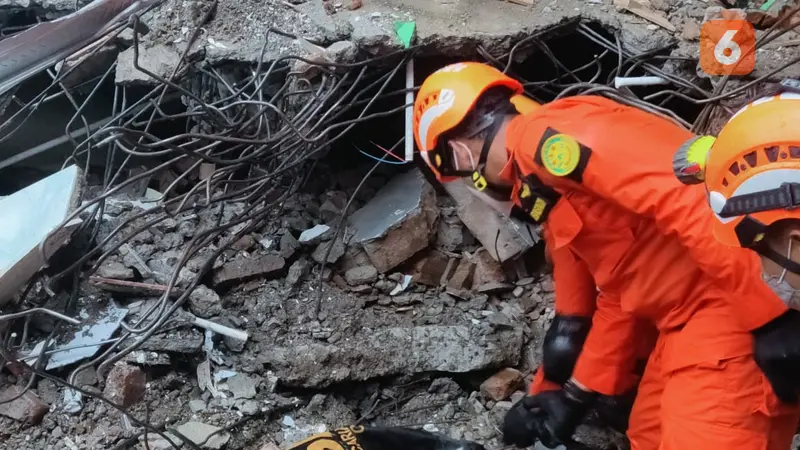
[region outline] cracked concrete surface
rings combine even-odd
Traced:
[[[250,62],[257,61],[267,33],[271,27],[325,46],[341,40],[349,40],[368,53],[383,54],[402,48],[394,32],[394,21],[417,21],[416,45],[421,47],[421,55],[457,55],[474,54],[479,44],[495,55],[506,51],[519,39],[554,26],[578,19],[600,23],[611,29],[621,31],[623,44],[640,52],[664,45],[671,35],[667,31],[649,29],[647,23],[634,16],[616,12],[609,0],[602,4],[571,0],[523,6],[498,0],[435,0],[365,1],[362,8],[352,11],[341,9],[332,15],[327,15],[320,0],[295,5],[277,0],[258,1],[246,0],[234,2],[219,2],[215,16],[203,28],[192,52],[202,53],[210,64],[229,61]],[[174,67],[176,56],[183,52],[191,35],[198,26],[212,2],[208,0],[179,1],[167,0],[160,8],[142,20],[154,31],[142,38],[141,61],[156,61],[146,66],[157,68],[160,75],[168,75]],[[264,50],[264,60],[273,60],[288,53],[305,54],[303,47],[294,39],[271,32]],[[121,54],[117,82],[149,82],[147,76],[132,70],[133,51],[129,49]]]

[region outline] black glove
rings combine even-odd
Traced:
[[[525,397],[514,405],[506,414],[503,425],[503,440],[506,445],[514,445],[520,448],[525,448],[534,445],[539,435],[539,430],[543,429],[545,417],[544,413],[529,402],[532,397]]]
[[[611,396],[599,395],[594,403],[594,408],[597,413],[599,422],[621,433],[626,433],[630,415],[636,394],[636,389],[632,389],[629,393],[616,396]]]
[[[800,311],[791,309],[782,315],[752,332],[754,339],[754,357],[757,364],[761,369],[772,386],[775,393],[781,401],[788,403],[797,403],[800,390]]]
[[[522,400],[527,402],[526,407],[540,414],[546,414],[545,425],[538,430],[539,439],[545,447],[552,449],[571,442],[574,432],[585,416],[596,395],[595,393],[585,391],[579,388],[571,380],[564,384],[563,390],[545,392]]]
[[[592,324],[591,317],[556,315],[545,334],[543,345],[543,351],[542,366],[546,379],[562,386],[569,379],[582,349],[584,343]]]

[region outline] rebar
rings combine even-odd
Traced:
[[[87,396],[97,396],[75,387],[75,379],[82,371],[95,367],[100,379],[118,362],[176,321],[176,314],[221,254],[242,236],[259,230],[278,215],[309,178],[317,160],[358,125],[383,117],[403,118],[407,89],[390,89],[408,59],[415,57],[416,47],[375,57],[364,57],[353,63],[320,62],[300,54],[287,54],[265,61],[266,46],[275,35],[296,40],[297,36],[272,28],[265,33],[256,63],[213,67],[188,60],[189,47],[200,31],[199,25],[170,74],[156,74],[144,68],[137,15],[129,21],[133,27],[133,68],[148,76],[154,86],[142,95],[123,85],[113,85],[113,97],[104,120],[91,119],[85,110],[113,80],[114,64],[95,78],[70,87],[63,82],[74,68],[51,74],[49,86],[27,99],[20,90],[13,91],[13,108],[0,125],[2,144],[23,128],[36,111],[63,97],[73,108],[62,137],[1,162],[0,169],[68,142],[72,150],[64,163],[90,168],[99,154],[103,158],[101,186],[63,221],[62,226],[76,218],[84,219],[76,235],[88,235],[87,244],[68,266],[46,276],[38,275],[19,296],[15,311],[0,316],[0,368],[31,348],[30,314],[41,312],[73,324],[80,291],[103,262],[133,248],[136,237],[168,220],[182,221],[198,215],[208,219],[183,247],[182,254],[163,281],[163,294],[144,310],[123,322],[117,337],[104,341],[98,354],[80,363],[61,384]],[[651,104],[649,100],[667,98],[696,105],[715,104],[733,93],[711,92],[661,68],[670,46],[639,53],[625,48],[619,37],[611,41],[592,27],[576,20],[534,34],[513,45],[505,54],[493,55],[481,46],[477,51],[486,61],[513,75],[514,58],[526,49],[549,60],[557,75],[547,80],[521,80],[534,98],[596,93],[662,116],[687,128],[692,125],[663,105]],[[147,208],[136,209],[110,224],[104,224],[108,203],[135,185],[174,170],[174,174]],[[547,41],[550,36],[572,30],[597,47],[596,56],[578,67],[569,67]],[[673,86],[641,98],[613,88],[614,76],[658,76]],[[53,351],[53,333],[64,331],[65,324],[58,324],[29,368],[29,388],[37,377],[56,379],[41,368]],[[60,313],[49,306],[56,303],[41,291],[57,291],[60,280],[74,280],[67,307]],[[402,128],[397,128],[398,143],[378,158],[360,149],[361,154],[378,161],[365,178],[382,164],[405,164],[386,157],[402,142]],[[202,260],[196,275],[178,290],[179,275],[190,260]],[[339,235],[361,181],[338,219],[330,251]],[[322,292],[321,285],[310,308],[319,314]],[[131,419],[151,433],[162,433],[141,420]],[[379,100],[396,100],[393,107],[379,106]],[[212,170],[200,179],[202,166],[211,164]],[[323,262],[317,282],[323,282]],[[166,136],[160,125],[171,127]]]

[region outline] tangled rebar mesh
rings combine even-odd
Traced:
[[[223,251],[241,237],[258,229],[280,214],[285,203],[308,179],[317,160],[358,124],[390,116],[403,117],[405,89],[391,89],[392,82],[418,48],[411,48],[345,65],[290,53],[272,61],[264,61],[264,48],[274,35],[299,38],[272,28],[265,35],[261,55],[256,64],[212,67],[189,63],[188,50],[200,31],[198,26],[171,76],[162,77],[145,69],[139,61],[139,33],[133,32],[134,67],[158,82],[145,94],[135,98],[128,87],[115,85],[108,118],[91,124],[84,110],[114,72],[115,64],[97,78],[69,88],[63,82],[71,71],[50,72],[52,83],[28,102],[12,96],[17,109],[1,126],[0,144],[19,131],[27,118],[56,98],[66,97],[75,110],[64,131],[73,151],[63,166],[76,163],[87,168],[93,154],[102,154],[105,161],[100,192],[86,199],[65,221],[84,219],[75,235],[85,236],[79,257],[61,271],[48,277],[40,273],[22,290],[10,313],[0,316],[0,364],[28,377],[27,390],[41,377],[68,387],[72,392],[93,397],[126,414],[134,424],[173,443],[167,435],[108,399],[75,385],[76,376],[93,366],[102,380],[112,366],[179,317],[177,313]],[[771,73],[734,90],[724,91],[725,79],[711,92],[661,68],[667,47],[637,54],[623,48],[619,34],[612,41],[593,26],[575,21],[524,38],[503,55],[493,55],[480,46],[477,51],[484,60],[511,74],[517,51],[534,49],[549,58],[559,74],[550,80],[524,82],[531,95],[563,96],[596,93],[659,114],[696,131],[705,130],[711,111],[719,102],[778,72]],[[122,250],[136,252],[130,244],[139,234],[167,220],[177,221],[202,213],[214,221],[194,234],[159,291],[159,300],[132,320],[123,322],[119,336],[102,343],[102,352],[73,369],[65,380],[44,371],[47,356],[53,352],[55,341],[67,324],[73,324],[82,285],[106,259]],[[110,230],[101,231],[107,201],[135,183],[168,169],[178,170],[178,175],[148,207],[131,215]],[[590,63],[569,69],[546,44],[550,34],[568,27],[603,49]],[[613,88],[614,76],[644,74],[660,76],[676,87],[641,97]],[[46,313],[59,319],[33,362],[19,363],[20,355],[31,348],[29,331],[33,314]],[[70,297],[58,312],[52,308],[51,296],[35,297],[36,286],[52,291],[59,280],[72,278]],[[694,126],[663,105],[672,98],[704,107]],[[202,265],[187,286],[176,288],[181,270],[202,252]],[[758,42],[761,47],[787,31],[778,23]],[[0,169],[43,150],[39,148],[0,162]],[[398,143],[366,174],[365,179],[402,143],[402,129],[397,129]],[[336,224],[335,235],[339,234],[356,189]],[[386,110],[376,106],[384,99],[397,99],[397,106]],[[613,68],[602,62],[607,55],[616,55]],[[199,446],[172,430],[191,449]],[[211,169],[199,180],[196,175],[201,166]],[[159,127],[166,123],[172,131],[167,135]],[[137,30],[138,16],[131,19],[132,29]],[[0,405],[16,400],[19,396],[0,400]],[[183,111],[171,112],[178,101]],[[781,68],[800,62],[798,57]],[[315,308],[319,311],[320,287]],[[130,171],[145,165],[146,171]],[[321,268],[318,283],[324,281]],[[218,432],[237,427],[237,423]]]

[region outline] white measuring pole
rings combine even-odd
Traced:
[[[414,61],[412,57],[407,64],[406,69],[406,81],[405,86],[407,90],[405,98],[405,104],[409,106],[405,110],[405,161],[409,162],[413,160],[414,145],[413,130],[413,110],[414,94],[412,90],[414,86]]]

